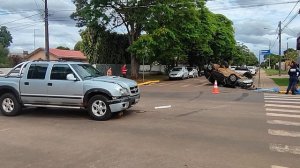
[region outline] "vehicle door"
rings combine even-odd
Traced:
[[[68,64],[54,64],[52,67],[50,75],[50,79],[47,84],[48,96],[48,98],[49,104],[53,105],[74,106],[79,106],[82,104],[83,100],[83,83],[75,74]],[[68,80],[67,77],[68,74],[73,74],[77,80]]]
[[[28,68],[26,76],[22,76],[20,80],[20,86],[21,98],[24,104],[45,104],[47,101],[47,87],[45,78],[48,66],[48,64],[46,63],[32,63]]]

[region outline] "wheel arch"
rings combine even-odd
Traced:
[[[2,95],[6,93],[12,93],[20,103],[22,102],[20,96],[19,92],[14,88],[10,86],[0,86],[0,95]]]
[[[86,92],[83,99],[83,103],[84,107],[87,107],[88,102],[93,96],[98,95],[102,95],[106,97],[110,100],[112,99],[112,95],[111,94],[108,90],[98,88],[96,89],[91,89]]]

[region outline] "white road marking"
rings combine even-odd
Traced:
[[[277,112],[290,113],[300,113],[300,110],[292,110],[284,109],[280,109],[266,108],[266,111]]]
[[[278,136],[293,137],[298,138],[296,137],[300,137],[300,132],[289,131],[281,130],[276,130],[268,129],[268,133],[271,135]]]
[[[295,115],[285,114],[271,113],[266,113],[267,116],[276,117],[283,117],[296,118],[300,118],[300,115]]]
[[[171,105],[166,105],[168,106],[158,106],[154,108],[156,109],[162,109],[167,108],[171,108]]]
[[[265,103],[273,103],[286,104],[299,104],[300,106],[300,102],[298,101],[267,101],[269,100],[265,101]]]
[[[266,97],[263,99],[268,100],[288,100],[292,101],[294,100],[297,101],[295,100],[300,101],[300,98],[281,98],[277,97],[267,98]]]
[[[287,168],[289,167],[284,167],[280,166],[272,165],[271,168]]]
[[[300,155],[300,146],[291,146],[279,144],[269,144],[269,148],[271,151],[283,153],[288,153]]]
[[[282,94],[278,94],[276,95],[264,95],[264,97],[272,98],[273,97],[285,97],[296,98],[300,98],[300,95],[288,95]]]
[[[298,122],[294,122],[279,120],[268,120],[267,122],[268,124],[279,125],[295,126],[300,126],[300,123]]]
[[[0,132],[2,132],[10,130],[9,128],[5,129],[0,129]]]
[[[285,105],[273,104],[265,104],[265,107],[278,107],[291,108],[300,108],[300,106],[289,105]]]
[[[189,84],[181,86],[182,87],[187,87],[191,85]]]

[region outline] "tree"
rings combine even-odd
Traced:
[[[108,31],[105,30],[105,28],[99,26],[95,26],[93,27],[89,27],[85,30],[81,32],[82,42],[82,50],[88,58],[90,63],[95,64],[99,63],[106,64],[120,64],[129,63],[130,61],[130,54],[125,50],[129,47],[128,38],[126,35],[121,35],[116,33],[112,33]]]
[[[70,16],[77,21],[77,26],[82,27],[84,26],[91,27],[99,26],[107,28],[108,30],[112,30],[116,28],[121,26],[125,26],[127,33],[129,45],[133,44],[134,40],[135,42],[141,34],[145,20],[149,5],[156,1],[154,0],[142,0],[144,1],[130,0],[125,1],[123,0],[96,0],[92,1],[86,0],[73,0],[76,7],[76,11]],[[131,77],[136,78],[138,77],[138,64],[136,55],[131,54]]]
[[[5,48],[9,47],[12,42],[12,37],[10,33],[7,29],[7,27],[3,26],[1,26],[0,29],[0,44]]]
[[[232,59],[231,64],[236,65],[256,65],[258,64],[258,60],[254,53],[250,51],[248,47],[245,45],[241,43],[238,43],[235,47],[234,55]]]
[[[9,50],[6,48],[1,45],[3,44],[0,44],[0,67],[8,67],[8,63],[9,65],[8,60],[8,56]]]
[[[212,23],[213,38],[210,42],[210,45],[213,51],[213,55],[211,59],[211,60],[215,62],[220,61],[229,61],[233,59],[233,56],[235,52],[236,46],[236,42],[234,38],[234,32],[233,25],[232,21],[231,21],[223,15],[219,14],[211,14],[210,19]]]
[[[82,41],[79,41],[75,44],[74,49],[76,51],[82,51],[83,49],[82,50],[83,45]]]
[[[284,52],[284,56],[287,60],[292,61],[296,61],[298,57],[298,53],[297,50],[292,49],[294,48],[290,48],[288,49]]]
[[[70,50],[70,48],[62,46],[58,46],[56,49],[66,50]]]

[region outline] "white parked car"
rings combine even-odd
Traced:
[[[184,79],[189,77],[187,68],[185,67],[176,67],[172,68],[169,74],[169,78],[170,80],[173,79]]]
[[[234,71],[237,66],[230,66],[230,69]]]
[[[256,67],[254,66],[247,66],[247,67],[253,76],[254,75],[256,74]]]
[[[187,67],[188,73],[190,78],[191,77],[193,78],[198,77],[198,71],[196,67]]]
[[[249,69],[246,67],[236,67],[234,71],[242,75],[245,75],[243,74],[247,72],[251,73]]]

